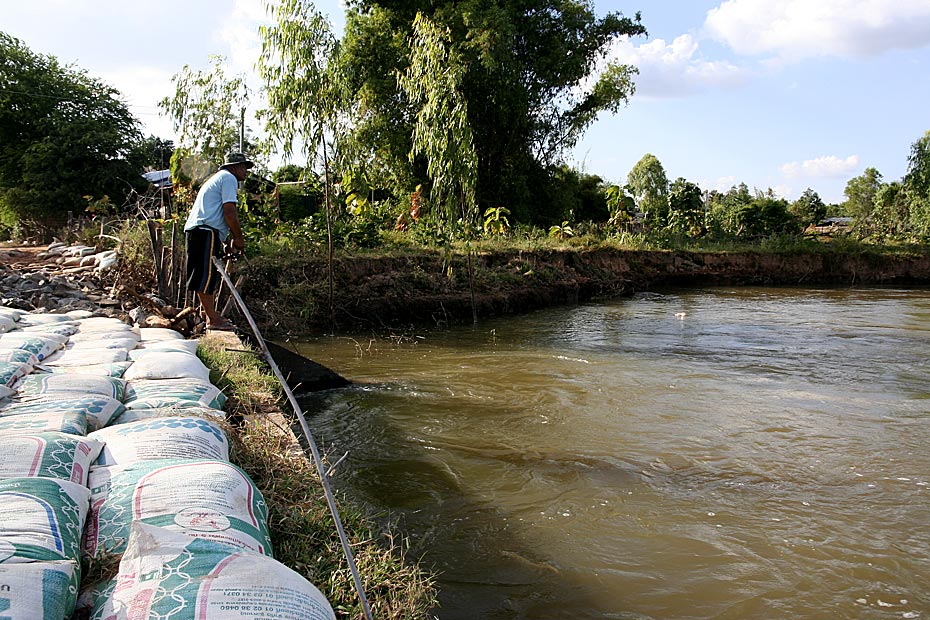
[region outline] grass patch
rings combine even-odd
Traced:
[[[301,452],[287,426],[289,421],[274,415],[282,410],[280,386],[250,347],[240,345],[242,350],[227,351],[228,337],[209,335],[201,339],[198,354],[211,369],[211,380],[228,395],[227,410],[245,416],[245,421],[231,439],[231,460],[248,474],[262,493],[269,508],[269,526],[276,559],[299,573],[319,588],[332,604],[338,618],[363,618],[361,606],[317,472],[311,460]],[[339,495],[338,506],[374,617],[381,619],[428,619],[436,603],[436,588],[433,576],[406,557],[406,544],[388,528],[381,528]]]

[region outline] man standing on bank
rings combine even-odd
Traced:
[[[242,153],[230,153],[221,167],[200,189],[185,226],[187,245],[187,289],[196,292],[203,307],[207,323],[206,328],[210,330],[233,331],[234,325],[217,313],[214,297],[221,279],[212,261],[212,256],[222,257],[225,242],[230,252],[241,253],[245,246],[237,211],[237,201],[238,183],[247,177],[248,171],[255,165]]]

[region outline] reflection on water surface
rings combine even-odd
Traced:
[[[338,485],[377,508],[397,515],[417,554],[442,573],[441,620],[481,618],[930,618],[930,395],[927,358],[930,351],[930,292],[921,290],[716,288],[640,295],[603,304],[554,309],[525,316],[496,319],[404,341],[334,338],[303,343],[303,352],[360,384],[305,401],[318,440],[334,452],[352,451],[338,471]]]

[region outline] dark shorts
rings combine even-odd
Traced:
[[[223,245],[218,231],[207,227],[198,227],[186,232],[187,246],[187,289],[191,291],[214,294],[219,286],[220,276],[211,259],[212,256],[223,257]]]

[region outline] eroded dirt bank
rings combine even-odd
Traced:
[[[608,250],[482,253],[473,257],[473,289],[478,318],[626,294],[668,284],[685,285],[859,285],[869,284],[930,285],[930,256],[813,253],[807,254],[656,252]],[[388,257],[341,257],[334,262],[331,312],[327,262],[321,257],[261,257],[239,267],[247,276],[241,288],[254,314],[273,333],[298,335],[333,329],[342,330],[453,323],[472,320],[472,300],[466,258],[455,257],[449,276],[440,252]]]

